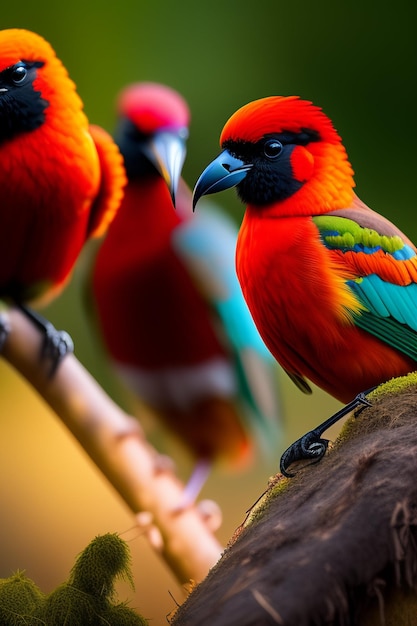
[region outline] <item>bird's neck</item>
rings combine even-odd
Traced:
[[[162,179],[149,180],[138,182],[129,182],[121,205],[109,228],[102,245],[106,255],[117,254],[122,254],[133,256],[136,262],[141,259],[148,259],[152,256],[157,255],[168,246],[172,232],[179,223],[179,219],[172,204],[168,188]]]
[[[120,226],[126,232],[132,228],[137,232],[139,240],[143,241],[148,237],[162,237],[174,229],[180,220],[173,206],[168,188],[160,176],[152,178],[130,182],[127,187],[124,200],[116,217]]]

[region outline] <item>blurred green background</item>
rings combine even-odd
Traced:
[[[274,94],[297,94],[323,107],[343,137],[356,173],[357,192],[365,202],[394,221],[417,241],[417,223],[415,217],[416,180],[416,100],[417,52],[414,9],[411,0],[380,4],[370,0],[349,2],[259,0],[255,3],[183,0],[177,2],[136,0],[51,2],[22,0],[18,3],[2,3],[0,28],[24,27],[42,34],[51,43],[77,85],[89,119],[111,131],[114,123],[114,100],[119,89],[130,81],[151,80],[167,83],[181,91],[191,105],[192,123],[184,174],[191,186],[218,149],[218,138],[224,122],[235,109],[253,99]],[[21,567],[47,592],[66,577],[75,557],[97,533],[127,531],[132,525],[132,515],[54,415],[6,364],[0,363],[1,410],[0,433],[2,448],[0,456],[0,578]],[[278,373],[286,433],[275,459],[259,461],[253,471],[230,477],[215,469],[202,495],[218,500],[225,518],[218,537],[225,543],[277,468],[279,456],[290,441],[340,405],[318,390],[311,399],[303,396]],[[145,540],[133,532],[125,535],[132,547],[136,592],[120,591],[155,624],[165,624],[165,615],[175,607],[169,591],[181,602],[181,590],[167,568],[149,549]],[[87,260],[84,255],[65,294],[46,311],[53,322],[73,334],[77,356],[124,407],[128,402],[106,367],[105,360],[86,323],[80,299],[80,278]],[[232,189],[218,197],[239,222],[243,211]],[[156,445],[176,455],[176,446],[156,430],[152,436]],[[179,469],[187,476],[188,459],[182,460]]]

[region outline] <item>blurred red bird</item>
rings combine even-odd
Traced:
[[[220,140],[223,151],[204,171],[197,182],[194,193],[194,204],[204,194],[216,192],[236,185],[239,196],[247,207],[239,234],[236,259],[238,276],[251,313],[265,342],[278,361],[302,390],[310,392],[306,377],[344,403],[358,394],[389,379],[416,370],[417,360],[417,249],[404,234],[386,219],[366,206],[354,193],[353,172],[341,140],[328,117],[310,102],[294,97],[277,97],[256,100],[239,109],[225,125]],[[364,401],[361,396],[348,407]]]
[[[86,240],[103,232],[113,217],[120,203],[126,179],[121,155],[111,137],[101,128],[89,125],[74,84],[50,45],[39,35],[23,29],[0,30],[0,246],[3,254],[0,269],[0,299],[20,306],[41,326],[45,326],[46,346],[55,347],[52,356],[55,365],[72,343],[67,333],[57,333],[50,324],[24,306],[28,303],[45,302],[58,294],[67,282],[79,254]],[[1,333],[2,342],[7,338],[8,329],[4,324]]]
[[[129,182],[122,205],[98,252],[93,272],[93,293],[102,336],[120,375],[134,391],[189,448],[199,461],[184,495],[184,504],[195,500],[213,460],[221,456],[239,464],[247,458],[253,445],[247,422],[256,423],[267,439],[277,434],[277,407],[271,367],[274,361],[259,337],[244,301],[234,269],[234,254],[237,230],[223,214],[207,208],[197,217],[192,214],[192,193],[180,177],[185,154],[185,141],[188,134],[189,110],[185,101],[177,92],[163,85],[151,83],[129,85],[121,94],[118,101],[119,118],[116,139],[124,158]],[[171,200],[176,197],[176,211]]]

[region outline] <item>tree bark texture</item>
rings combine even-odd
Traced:
[[[264,497],[256,504],[234,536],[222,557],[203,582],[198,585],[179,609],[171,622],[172,626],[257,626],[277,624],[284,626],[358,625],[409,626],[417,624],[417,376],[413,374],[379,388],[368,397],[372,405],[349,419],[335,444],[318,464],[304,467],[290,480],[279,475],[271,482]]]

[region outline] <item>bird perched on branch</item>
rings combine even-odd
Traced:
[[[121,155],[111,137],[101,128],[89,125],[74,84],[52,48],[41,36],[23,29],[0,30],[0,244],[2,259],[0,266],[0,299],[21,307],[45,333],[45,352],[51,356],[54,369],[66,351],[72,349],[72,341],[67,333],[55,330],[52,325],[25,305],[46,301],[58,294],[67,282],[79,254],[86,240],[103,232],[118,208],[126,180]],[[6,340],[9,329],[4,320],[0,330],[0,344]]]
[[[244,300],[235,273],[234,258],[237,230],[226,215],[207,207],[197,216],[193,216],[191,191],[180,177],[185,154],[185,142],[188,134],[189,110],[182,96],[167,86],[154,83],[134,83],[123,90],[118,99],[118,124],[115,137],[123,155],[129,183],[121,207],[99,249],[93,270],[92,287],[101,335],[119,374],[130,387],[188,447],[198,461],[185,493],[183,506],[194,501],[203,484],[212,461],[220,456],[240,464],[247,458],[252,447],[251,425],[255,424],[268,440],[277,430],[277,410],[271,356],[256,330]]]
[[[341,139],[330,120],[319,107],[297,97],[272,96],[251,102],[234,113],[223,128],[220,140],[222,152],[203,172],[195,186],[194,206],[201,196],[236,186],[239,197],[247,205],[237,243],[237,272],[247,303],[263,339],[277,360],[303,392],[310,392],[308,379],[344,403],[352,401],[352,406],[366,401],[358,394],[389,379],[415,370],[417,366],[417,258],[415,246],[397,227],[365,205],[354,193],[353,172]]]

